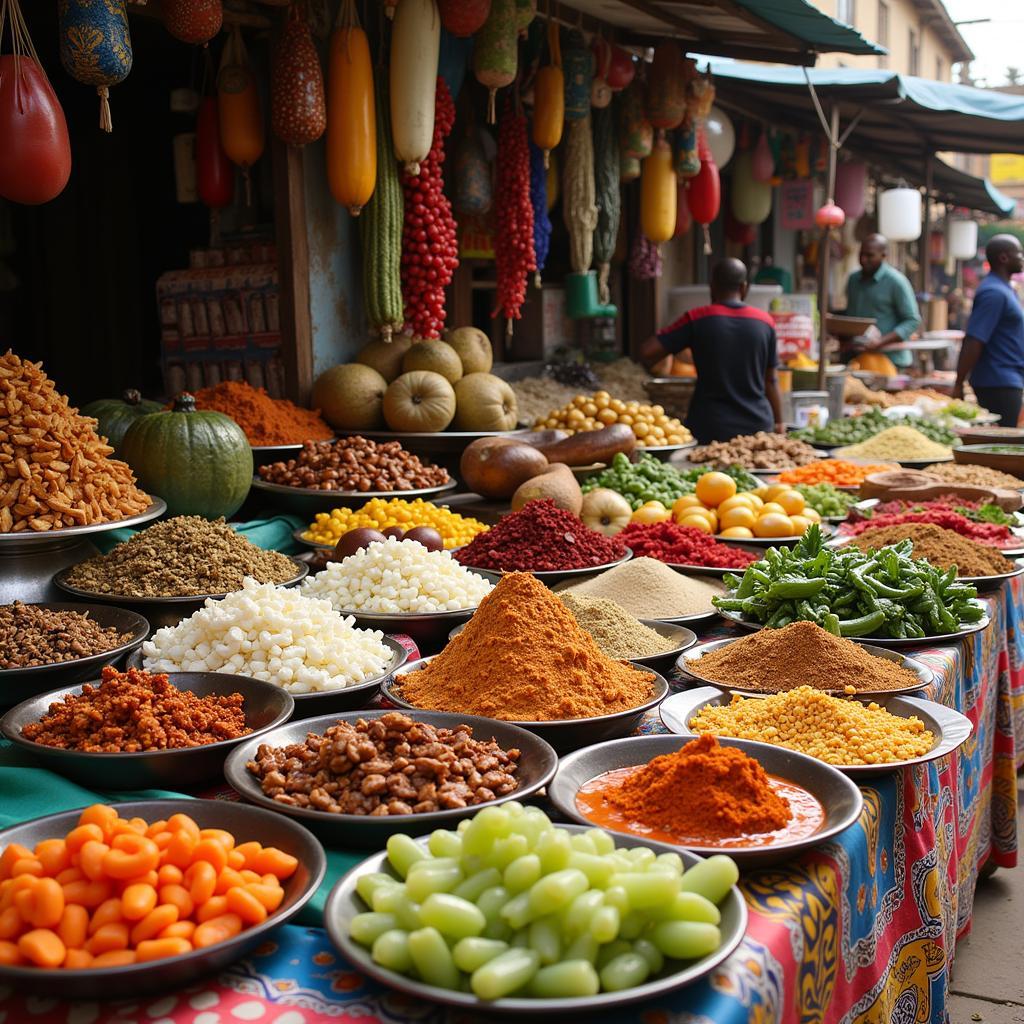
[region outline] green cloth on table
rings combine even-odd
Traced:
[[[274,550],[287,555],[302,553],[308,549],[294,539],[293,532],[308,525],[307,521],[295,516],[281,514],[271,518],[228,524],[234,529],[258,547],[267,550]],[[93,535],[91,539],[104,554],[140,531],[127,528],[123,528]]]
[[[85,788],[55,773],[36,767],[29,756],[8,742],[0,742],[0,828],[6,828],[24,821],[83,807],[99,802],[113,803],[142,800],[173,799],[191,799],[190,795],[162,790],[143,790],[102,793]],[[374,851],[351,853],[327,849],[327,871],[324,881],[313,898],[296,918],[294,923],[323,927],[323,909],[329,892],[339,877]]]

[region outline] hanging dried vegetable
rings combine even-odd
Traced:
[[[239,29],[236,24],[232,30],[223,53],[217,81],[218,108],[222,146],[229,159],[242,169],[245,177],[247,202],[251,202],[251,187],[250,168],[261,158],[265,145],[265,130],[258,88]]]
[[[435,87],[439,66],[441,20],[435,0],[403,0],[395,14],[391,38],[390,69],[391,123],[396,156],[407,174],[417,175],[436,137],[435,124]]]
[[[582,120],[590,113],[591,89],[594,67],[593,55],[586,45],[582,35],[578,30],[571,30],[562,56],[562,62],[565,79],[565,117],[567,121]]]
[[[534,282],[536,287],[541,287],[541,273],[544,268],[549,251],[552,226],[549,214],[549,204],[547,190],[548,170],[545,166],[545,153],[531,142],[530,147],[530,197],[533,210],[533,239],[535,270]]]
[[[197,117],[196,140],[196,163],[197,189],[199,197],[204,204],[212,209],[219,209],[230,205],[233,199],[235,170],[221,146],[217,101],[213,96],[206,96],[201,102]]]
[[[391,135],[387,71],[379,68],[376,75],[377,91],[375,106],[376,185],[360,219],[363,250],[363,268],[364,304],[369,325],[378,331],[384,341],[391,341],[394,333],[402,329],[404,317],[401,273],[404,212],[402,187]]]
[[[516,0],[491,0],[491,8],[486,21],[474,40],[473,66],[476,79],[488,89],[488,105],[487,124],[494,124],[496,120],[496,94],[498,89],[508,86],[515,80],[518,64],[518,16]]]
[[[17,0],[0,0],[0,45],[3,40],[5,24],[10,21],[13,53],[0,56],[0,139],[4,140],[0,148],[0,197],[17,203],[36,205],[48,202],[60,194],[69,180],[71,169],[70,143],[64,112],[39,61]]]
[[[162,0],[161,9],[166,29],[174,37],[188,44],[206,45],[220,32],[223,22],[222,0]]]
[[[648,77],[645,109],[648,121],[657,129],[670,130],[680,126],[687,111],[687,80],[685,76],[685,61],[677,43],[673,41],[663,41],[656,47]]]
[[[593,237],[598,217],[592,136],[589,114],[585,119],[570,122],[566,147],[563,189],[563,217],[570,237],[570,265],[574,273],[585,273],[590,269],[593,255]]]
[[[643,162],[641,186],[641,227],[646,238],[657,245],[672,239],[676,223],[676,206],[677,182],[672,165],[672,149],[664,138],[659,138],[652,152]]]
[[[271,77],[271,126],[276,136],[289,145],[303,146],[319,139],[326,129],[326,110],[323,74],[320,62],[306,18],[302,15],[298,4],[293,4],[287,14],[285,27],[274,56]]]
[[[433,143],[416,176],[406,173],[401,177],[404,196],[404,220],[401,260],[401,283],[406,326],[419,338],[435,338],[440,336],[445,324],[445,290],[458,264],[456,226],[450,203],[443,190],[444,143],[455,122],[455,106],[444,79],[438,78],[435,86],[436,102]]]
[[[653,146],[654,136],[653,126],[647,119],[644,108],[644,88],[641,82],[635,81],[623,91],[619,108],[619,130],[620,150],[623,157],[642,160],[650,153]]]
[[[662,273],[662,258],[658,246],[645,236],[642,230],[638,227],[634,236],[629,259],[629,273],[636,280],[646,280],[660,277]]]
[[[549,63],[539,68],[534,81],[534,105],[532,125],[532,142],[543,151],[544,167],[548,166],[551,152],[561,141],[565,117],[565,86],[561,57],[558,25],[553,21],[548,22]]]
[[[597,265],[598,275],[599,302],[604,306],[610,303],[609,279],[611,262],[616,248],[621,212],[620,171],[619,147],[615,132],[614,113],[611,107],[595,109],[592,115],[596,200],[598,208],[598,220],[594,235],[594,259]]]
[[[490,12],[491,0],[438,0],[442,24],[446,31],[457,38],[466,38],[475,35],[482,27]]]
[[[517,99],[508,94],[499,127],[497,166],[497,198],[495,206],[495,248],[497,303],[491,317],[506,316],[508,334],[512,333],[514,320],[521,318],[521,308],[526,296],[527,275],[536,269],[533,235],[533,209],[530,193],[530,158],[526,115],[518,107]]]

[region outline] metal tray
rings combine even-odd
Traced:
[[[646,712],[658,706],[670,691],[665,677],[643,665],[636,665],[638,669],[652,676],[652,695],[648,700],[635,708],[611,714],[589,718],[548,721],[515,721],[511,723],[538,735],[560,753],[603,741],[632,734]],[[393,677],[382,686],[382,695],[398,707],[418,713],[424,710],[403,699],[398,691],[397,680]],[[409,663],[407,675],[425,666],[432,659],[426,658]]]
[[[922,720],[926,729],[938,738],[935,745],[929,752],[919,757],[883,765],[833,765],[851,778],[871,777],[889,773],[898,769],[928,762],[951,753],[967,740],[973,729],[972,723],[966,716],[937,702],[910,696],[887,697],[881,695],[871,698],[891,714],[906,718],[915,716]],[[731,694],[714,686],[705,686],[671,695],[663,704],[660,710],[662,722],[671,732],[681,736],[694,737],[698,735],[689,728],[689,721],[703,706],[728,704]],[[748,699],[760,699],[753,696]]]
[[[94,534],[122,528],[132,528],[148,522],[164,514],[167,509],[166,501],[157,497],[152,497],[152,502],[146,510],[133,516],[115,521],[68,527],[55,530],[38,532],[34,531],[0,532],[0,549],[19,549],[23,546],[30,547],[51,545],[72,539],[83,540]]]
[[[262,446],[250,446],[252,451],[254,467],[270,464],[280,461],[286,461],[294,456],[304,448],[303,443],[293,444]]]
[[[799,785],[819,800],[825,812],[825,819],[819,831],[808,837],[780,841],[769,846],[759,845],[721,847],[684,844],[684,848],[704,857],[725,853],[744,869],[761,868],[787,859],[833,838],[858,820],[863,806],[863,798],[859,787],[838,769],[807,755],[778,746],[747,740],[723,737],[719,739],[720,746],[737,748],[759,762],[767,773]],[[611,741],[587,748],[562,758],[547,795],[557,809],[570,820],[592,827],[596,824],[577,809],[576,799],[581,787],[602,774],[622,768],[644,765],[657,756],[674,753],[691,741],[680,735],[651,735]],[[635,833],[614,831],[626,841],[636,838]]]
[[[1024,558],[1019,558],[1014,560],[1016,568],[1008,572],[991,576],[969,577],[958,577],[958,582],[973,585],[980,591],[989,591],[998,589],[1006,580],[1012,579],[1024,574]]]
[[[149,635],[150,625],[147,619],[135,612],[122,608],[103,605],[76,603],[39,603],[34,606],[54,611],[73,611],[87,614],[101,626],[117,628],[119,632],[130,632],[133,636],[128,642],[105,652],[73,660],[32,667],[0,670],[0,707],[13,705],[47,689],[74,683],[80,680],[97,677],[103,667],[116,661],[122,656],[135,650]]]
[[[165,626],[173,626],[202,608],[207,600],[220,600],[228,596],[227,592],[215,594],[173,597],[136,597],[82,590],[66,581],[72,566],[57,573],[53,580],[54,585],[67,594],[102,604],[113,604],[145,615],[154,631]],[[308,575],[310,568],[306,562],[293,557],[291,559],[297,574],[277,585],[284,587],[294,587]]]
[[[568,581],[572,582],[584,577],[600,574],[626,562],[632,557],[632,550],[626,546],[624,556],[614,561],[599,565],[567,570],[547,571],[523,570],[506,570],[498,571],[485,569],[469,565],[463,565],[469,570],[482,574],[489,574],[493,577],[502,575],[504,571],[529,571],[541,582],[550,587]]]
[[[292,537],[296,542],[316,551],[322,550],[333,551],[337,544],[325,544],[305,539],[303,535],[307,532],[308,527],[300,527],[292,532]]]
[[[744,568],[699,566],[680,563],[665,563],[675,570],[683,575],[696,576],[711,576],[722,578],[728,574],[742,575]],[[764,557],[764,551],[760,548],[754,548],[739,541],[735,546],[755,556],[759,561]]]
[[[370,704],[376,696],[383,683],[404,665],[408,657],[408,652],[398,641],[386,635],[381,641],[392,651],[392,660],[381,674],[344,688],[311,693],[291,694],[295,703],[294,718],[299,719],[362,708]],[[127,661],[128,667],[143,668],[143,656],[141,650],[135,650]]]
[[[484,806],[528,798],[550,783],[558,763],[556,752],[547,742],[530,732],[510,723],[459,714],[421,711],[414,714],[415,720],[439,727],[454,728],[464,723],[472,727],[474,738],[485,741],[492,738],[504,749],[519,748],[521,755],[516,776],[520,785],[512,792],[483,804],[434,812],[391,816],[339,814],[282,804],[263,794],[260,784],[246,766],[263,744],[280,747],[303,742],[309,732],[320,735],[340,721],[380,718],[389,711],[377,710],[325,716],[289,723],[257,737],[247,737],[231,751],[224,764],[224,775],[233,788],[246,800],[302,822],[327,842],[344,847],[381,848],[391,834],[398,832],[413,835],[424,834],[438,828],[455,828],[458,821],[471,816]]]
[[[192,747],[131,753],[96,753],[58,748],[31,741],[22,736],[22,727],[40,720],[53,704],[72,694],[81,694],[83,684],[56,689],[22,702],[0,719],[0,730],[4,737],[27,752],[44,767],[68,776],[80,785],[103,791],[152,788],[179,789],[221,778],[225,754],[239,743],[260,737],[288,721],[294,712],[295,702],[288,692],[273,684],[248,677],[216,673],[173,673],[168,676],[175,688],[201,696],[227,696],[237,692],[244,696],[245,725],[254,731],[243,737]]]
[[[299,865],[295,873],[283,883],[285,896],[281,906],[262,923],[225,942],[173,958],[111,968],[72,970],[0,965],[0,982],[15,991],[41,992],[51,999],[107,1000],[113,995],[124,998],[159,992],[178,992],[195,984],[200,977],[220,972],[258,946],[275,928],[293,918],[314,895],[326,872],[326,856],[320,842],[306,829],[286,817],[241,803],[213,800],[174,799],[124,802],[115,806],[122,817],[140,816],[149,822],[167,818],[176,813],[187,813],[202,828],[228,829],[240,844],[251,840],[279,848],[297,858]],[[79,821],[80,809],[33,819],[0,832],[0,847],[18,842],[32,850],[38,842],[50,838],[61,838]]]
[[[801,541],[803,534],[778,538],[730,538],[715,536],[713,539],[731,546],[752,547],[763,549],[775,546],[792,546]],[[827,539],[835,533],[835,528],[827,523],[823,522],[818,526],[822,537]]]
[[[732,954],[743,938],[747,925],[747,908],[739,890],[734,886],[720,904],[722,944],[716,952],[696,962],[669,961],[670,967],[652,980],[634,988],[588,997],[557,999],[540,999],[509,997],[493,1001],[481,1000],[472,994],[438,988],[386,969],[374,962],[369,950],[350,939],[349,930],[352,917],[368,909],[356,892],[356,881],[366,874],[392,871],[383,851],[355,866],[336,883],[329,896],[324,911],[325,924],[331,941],[357,970],[398,991],[430,1004],[443,1004],[486,1015],[503,1014],[522,1014],[560,1022],[563,1013],[591,1011],[597,1020],[606,1019],[601,1015],[614,1008],[640,1003],[691,984],[709,973]],[[625,837],[615,834],[617,846],[650,848],[657,853],[677,852],[687,869],[701,859],[690,852],[634,836]],[[579,825],[557,825],[562,829],[576,834],[585,830]]]
[[[405,498],[428,497],[450,492],[459,486],[455,479],[433,487],[404,490],[354,492],[350,491],[327,491],[309,488],[302,488],[268,482],[255,475],[252,482],[252,491],[263,497],[269,503],[291,513],[306,517],[322,511],[328,511],[354,500],[362,503],[374,498]]]
[[[970,624],[953,633],[916,638],[895,639],[869,636],[848,638],[857,643],[887,648],[924,647],[955,642],[987,628],[992,620],[986,612],[982,619],[975,623]],[[763,625],[744,618],[741,613],[719,610],[718,614],[744,629],[754,632],[761,630]],[[982,604],[975,599],[973,603]]]
[[[861,645],[865,651],[873,656],[895,663],[917,674],[918,684],[898,689],[876,690],[863,690],[851,695],[846,694],[840,688],[825,691],[837,696],[892,696],[916,692],[930,685],[934,680],[934,672],[922,663],[892,650],[865,643]],[[699,661],[703,655],[736,643],[740,638],[733,637],[703,643],[684,652],[677,659],[675,667],[682,676],[700,686],[710,685],[733,692],[764,696],[767,691],[732,683],[728,684],[702,676],[691,670],[691,665]]]

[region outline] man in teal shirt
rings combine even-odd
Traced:
[[[860,348],[864,351],[884,350],[885,345],[907,341],[921,324],[921,318],[912,286],[905,276],[886,262],[887,241],[881,234],[874,234],[863,240],[859,257],[861,269],[850,276],[847,286],[847,316],[874,318],[881,337],[868,339]],[[885,352],[897,367],[909,367],[912,363],[912,353],[908,351]]]

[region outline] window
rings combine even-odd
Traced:
[[[883,47],[888,48],[889,44],[889,7],[885,0],[878,0],[877,21],[877,27],[875,35],[875,41]],[[888,54],[879,56],[879,67],[885,67],[888,65]]]
[[[944,62],[941,57],[937,56],[935,60],[935,81],[944,81],[946,78]]]
[[[909,36],[908,59],[908,73],[915,76],[920,74],[920,42],[918,34],[914,29],[909,29]]]
[[[843,22],[848,25],[855,25],[855,20],[856,4],[855,0],[837,0],[837,12],[836,17],[838,21]]]

